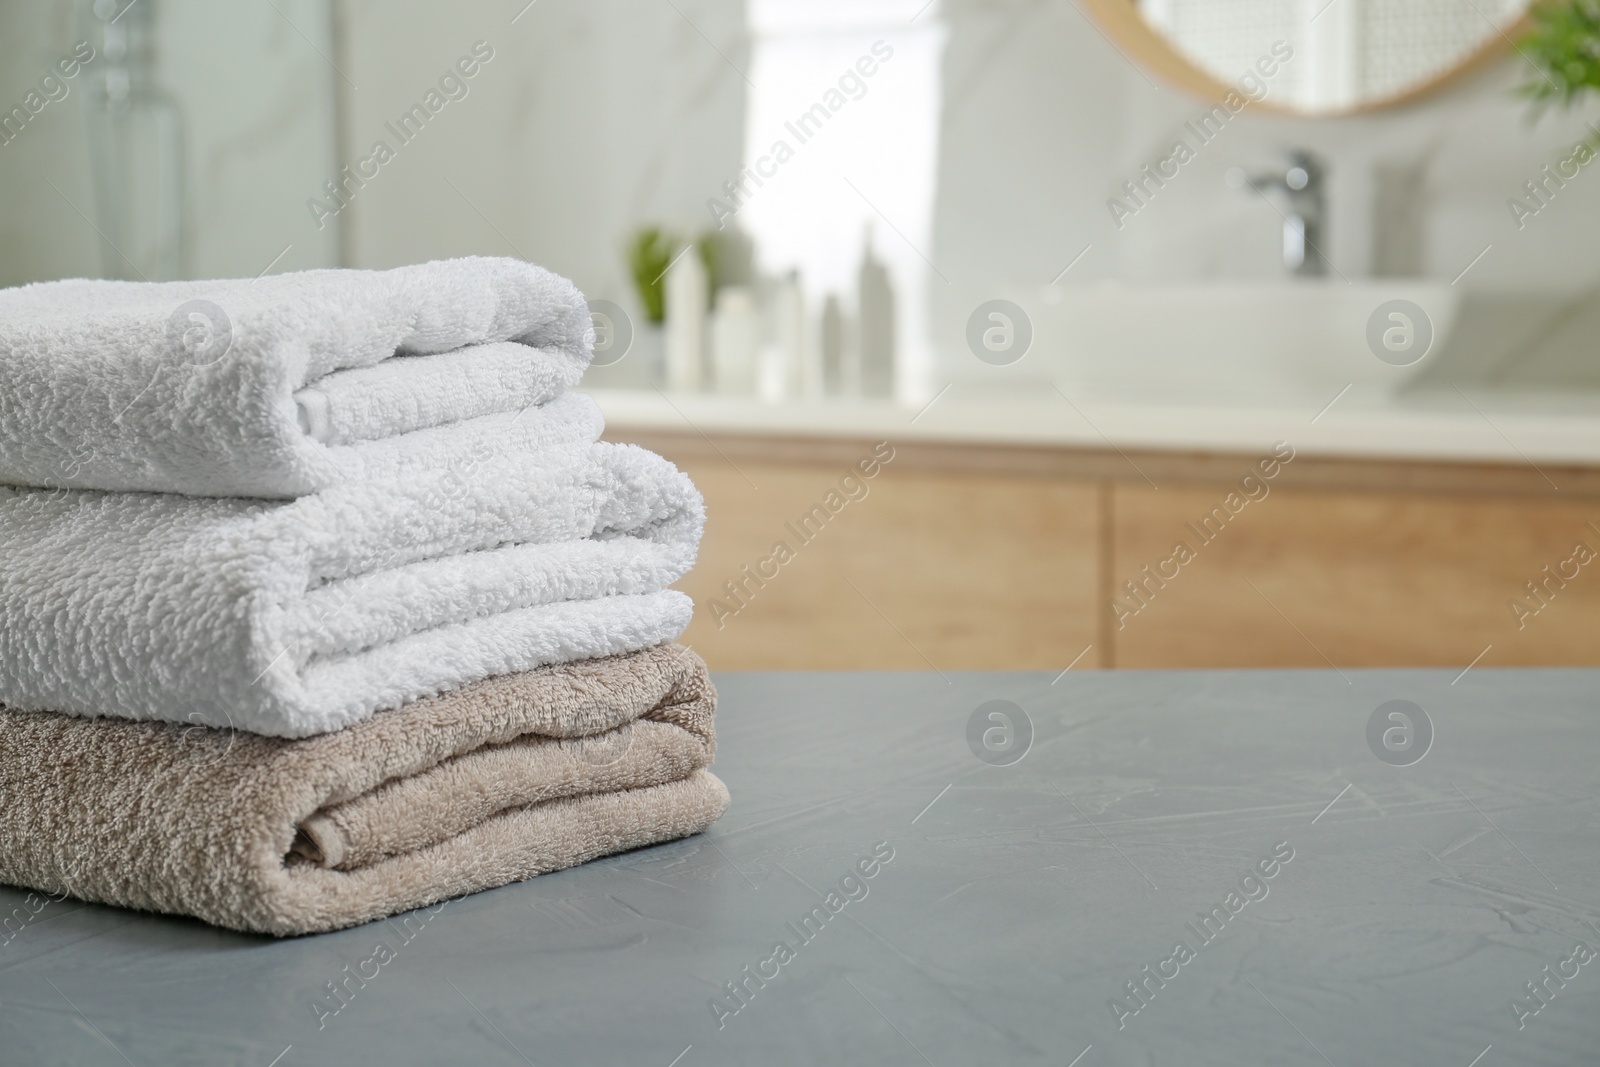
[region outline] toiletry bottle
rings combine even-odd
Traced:
[[[858,349],[860,394],[868,397],[887,398],[893,395],[895,384],[895,300],[888,268],[874,256],[871,226],[866,231],[858,279]]]
[[[704,384],[704,325],[708,296],[708,280],[701,257],[691,251],[677,256],[668,270],[665,281],[665,337],[667,384],[669,389],[681,391],[699,390]]]

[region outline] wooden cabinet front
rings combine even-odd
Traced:
[[[1267,489],[1226,500],[1259,458],[1221,456],[1126,455],[919,443],[892,446],[867,477],[877,445],[869,442],[712,438],[694,433],[628,435],[685,468],[707,497],[708,524],[698,566],[679,586],[695,598],[698,612],[686,637],[716,669],[1039,669],[1088,668],[1592,665],[1600,663],[1600,477],[1595,470],[1297,459]]]
[[[1151,488],[1122,485],[1112,494],[1112,584],[1123,610],[1114,611],[1115,665],[1123,667],[1291,667],[1434,666],[1600,663],[1600,561],[1579,562],[1600,548],[1600,503],[1532,498],[1280,489],[1243,509],[1220,529],[1196,532],[1195,519],[1213,510],[1221,490],[1210,486]],[[1185,539],[1195,552],[1182,566],[1158,568]]]
[[[679,461],[707,497],[708,522],[699,562],[679,587],[694,596],[697,616],[685,638],[715,669],[1061,669],[1096,638],[1096,492],[1093,486],[1026,477],[932,472],[886,462],[872,479],[859,476],[858,462],[763,462],[689,456]],[[1078,666],[1095,665],[1093,649]]]

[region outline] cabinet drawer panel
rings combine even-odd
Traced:
[[[1585,564],[1579,559],[1600,546],[1600,502],[1280,489],[1201,530],[1196,523],[1220,505],[1229,488],[1117,488],[1113,494],[1111,584],[1125,610],[1111,612],[1116,666],[1342,666],[1434,665],[1463,667],[1491,645],[1480,665],[1600,664],[1600,558]],[[1176,563],[1180,541],[1194,551],[1188,562]],[[1128,580],[1138,583],[1142,605],[1125,590]],[[1528,594],[1529,581],[1539,584],[1542,601]],[[1527,610],[1515,613],[1509,603],[1520,596]]]
[[[717,669],[1061,669],[1095,640],[1097,492],[1092,485],[1021,476],[978,475],[883,466],[875,478],[860,480],[867,493],[842,483],[850,468],[844,464],[769,463],[688,456],[678,460],[707,498],[708,524],[699,564],[679,586],[696,600],[696,618],[685,638]],[[1096,649],[1079,661],[1079,669],[1097,665]]]

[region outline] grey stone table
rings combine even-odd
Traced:
[[[407,934],[391,923],[278,942],[70,900],[49,904],[0,947],[0,1064],[507,1064],[696,1067],[707,1064],[1410,1065],[1595,1064],[1600,1054],[1600,801],[1600,673],[1473,670],[1456,680],[1454,672],[1266,672],[1065,674],[856,674],[723,676],[719,763],[735,804],[713,832],[417,912]],[[382,943],[396,955],[343,1003],[326,989]],[[25,897],[1,889],[0,913]]]

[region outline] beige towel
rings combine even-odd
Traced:
[[[729,801],[725,786],[711,774],[715,696],[703,662],[685,647],[668,644],[624,655],[508,675],[377,715],[335,733],[293,740],[194,726],[81,718],[0,708],[0,881],[135,908],[192,915],[217,925],[283,936],[342,928],[626,850],[700,832],[722,815]]]

